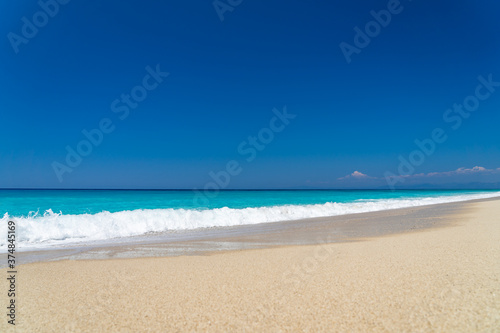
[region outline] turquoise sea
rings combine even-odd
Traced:
[[[314,217],[330,216],[460,201],[500,196],[500,191],[449,190],[445,191],[431,190],[344,190],[222,191],[206,195],[199,192],[188,191],[162,190],[0,190],[0,211],[3,225],[9,220],[17,221],[18,241],[21,247],[43,247],[58,244],[66,244],[135,236],[151,233],[165,232],[203,228],[224,227],[248,224],[267,223]],[[2,238],[0,248],[5,248],[6,242]]]

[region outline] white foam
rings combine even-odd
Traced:
[[[240,209],[222,208],[206,210],[168,209],[144,209],[111,213],[107,211],[95,214],[66,215],[49,211],[45,212],[42,216],[38,215],[20,218],[10,218],[7,213],[0,221],[0,225],[5,225],[11,219],[16,222],[17,249],[42,248],[58,245],[94,241],[100,241],[115,238],[137,236],[152,232],[161,232],[177,230],[187,230],[199,228],[232,226],[292,220],[307,218],[331,216],[377,211],[434,204],[495,197],[500,196],[500,192],[491,192],[487,193],[403,199],[360,200],[348,203],[339,203],[331,202],[323,204],[309,205],[289,205]],[[5,252],[7,248],[6,231],[0,241],[0,251]]]

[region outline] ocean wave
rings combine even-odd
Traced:
[[[9,220],[14,220],[16,224],[16,239],[18,249],[41,248],[57,245],[106,240],[110,239],[143,235],[149,233],[215,227],[223,227],[293,220],[308,218],[332,216],[385,210],[426,205],[486,198],[500,196],[500,191],[488,193],[404,199],[397,199],[359,200],[347,203],[328,202],[324,204],[304,205],[288,205],[240,209],[224,208],[201,210],[179,209],[143,209],[110,213],[106,211],[95,214],[66,215],[49,210],[42,214],[36,213],[23,218],[11,217],[6,213],[0,221],[0,225],[6,226]],[[7,247],[6,236],[0,239],[0,251],[5,251]]]

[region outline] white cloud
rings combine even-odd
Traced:
[[[474,166],[476,167],[468,168],[462,167],[452,171],[422,173],[410,175],[406,175],[396,176],[410,180],[411,179],[415,179],[415,180],[427,178],[451,177],[455,176],[458,177],[460,176],[477,175],[500,174],[500,168],[494,169],[487,169],[483,167],[479,166]],[[350,174],[343,177],[338,178],[339,181],[346,180],[365,180],[369,179],[373,180],[376,179],[380,180],[384,180],[385,178],[369,176],[358,171],[354,171],[354,172]]]
[[[343,177],[338,178],[338,180],[359,179],[374,179],[377,177],[372,177],[362,173],[358,171],[354,171],[354,172],[350,174]]]
[[[412,176],[406,176],[409,177],[426,177],[447,176],[468,175],[475,174],[479,174],[496,173],[500,172],[500,168],[494,169],[487,169],[483,167],[479,166],[476,166],[472,168],[466,168],[462,167],[452,171],[440,172],[434,172],[425,174],[421,173],[422,174],[416,174]]]

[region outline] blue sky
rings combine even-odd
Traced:
[[[226,170],[228,161],[238,162],[238,175],[232,175],[226,188],[322,188],[387,186],[387,175],[393,175],[397,186],[500,182],[500,150],[498,126],[500,122],[500,72],[500,4],[496,1],[377,1],[275,1],[218,1],[216,9],[211,1],[68,1],[42,0],[44,7],[35,1],[0,3],[0,30],[3,34],[0,88],[0,117],[2,128],[0,151],[0,187],[59,188],[203,188],[214,174]],[[390,22],[370,32],[369,40],[346,60],[340,43],[356,46],[356,26],[366,35],[366,26],[375,27],[373,12],[390,14]],[[90,153],[68,164],[68,150],[88,152],[83,132],[98,129],[103,119],[109,131],[95,136]],[[430,139],[437,128],[447,140],[435,144],[432,153],[421,155],[415,141]],[[454,111],[452,105],[467,102],[479,102],[466,117]],[[272,120],[285,109],[293,118],[273,122],[281,131],[269,131]],[[401,158],[410,163],[416,162],[411,172],[401,167]],[[139,101],[123,101],[134,92]],[[154,71],[168,74],[154,79]],[[258,138],[257,146],[252,146],[250,137]],[[47,7],[53,17],[42,12]],[[482,98],[475,97],[478,89]]]

